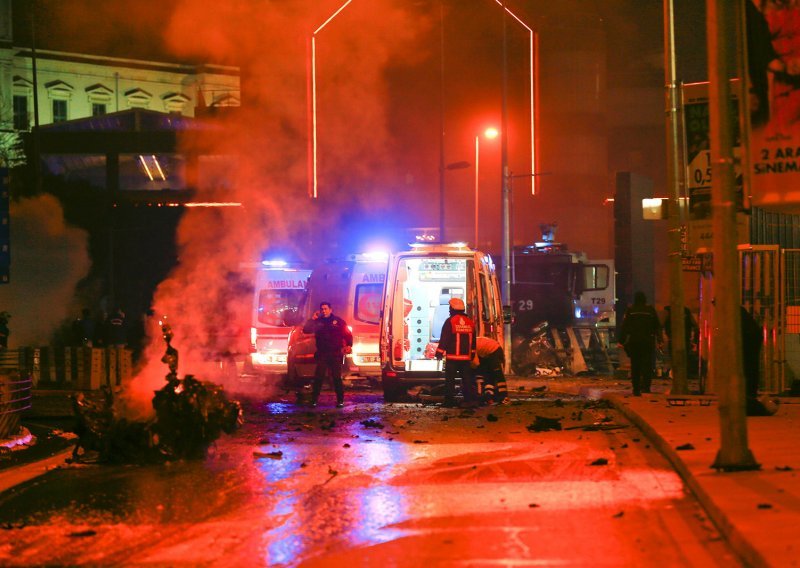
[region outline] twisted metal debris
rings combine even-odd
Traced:
[[[168,461],[176,459],[198,459],[204,457],[209,446],[224,433],[232,434],[242,423],[242,410],[239,402],[228,400],[222,388],[213,383],[199,380],[190,374],[181,379],[178,375],[178,352],[171,344],[173,333],[169,324],[162,325],[162,334],[167,346],[161,361],[168,366],[169,372],[165,377],[167,384],[155,392],[152,402],[156,417],[148,421],[131,421],[115,415],[113,407],[113,394],[109,388],[103,388],[101,400],[89,400],[82,392],[73,397],[73,407],[77,421],[75,429],[78,439],[72,456],[76,459],[84,458],[88,452],[96,452],[98,461],[116,463],[148,463]]]

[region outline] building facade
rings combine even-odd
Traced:
[[[0,130],[5,136],[5,146],[9,145],[14,134],[28,130],[37,124],[46,125],[134,109],[145,109],[167,114],[173,113],[193,118],[197,108],[240,106],[240,83],[238,67],[209,64],[197,65],[121,58],[32,48],[28,45],[17,45],[14,32],[11,0],[0,0]]]

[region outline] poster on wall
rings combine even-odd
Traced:
[[[683,120],[686,154],[686,185],[689,202],[689,219],[694,220],[711,219],[711,190],[712,174],[710,148],[710,133],[708,91],[708,82],[683,85],[682,89],[683,103]],[[731,102],[730,114],[731,122],[734,132],[734,149],[737,202],[740,211],[747,205],[744,201],[741,164],[741,141],[738,114],[738,101],[734,98]]]
[[[708,89],[708,83],[684,84],[682,89],[683,103],[683,123],[686,165],[686,188],[688,200],[688,233],[686,239],[686,253],[690,255],[710,252],[712,247],[713,231],[711,216],[711,196],[712,174],[710,149]],[[736,225],[737,242],[741,244],[749,242],[749,218],[744,212],[750,203],[744,195],[741,159],[741,140],[738,116],[738,103],[735,98],[731,101],[730,112],[731,123],[734,128],[735,186],[737,206]],[[735,83],[731,89],[734,93],[736,89]]]
[[[783,0],[745,0],[746,9],[749,86],[751,170],[751,188],[752,204],[765,209],[787,213],[800,213],[800,3]]]

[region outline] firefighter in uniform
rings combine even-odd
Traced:
[[[461,378],[465,406],[475,406],[479,403],[474,373],[471,364],[476,352],[476,340],[475,325],[472,319],[466,315],[464,302],[459,298],[452,298],[449,302],[450,317],[443,323],[436,355],[437,360],[445,359],[445,406],[455,406],[455,379],[458,374]]]
[[[313,384],[311,407],[316,407],[318,399],[326,372],[330,372],[337,401],[337,407],[341,409],[344,405],[344,390],[342,378],[342,367],[345,354],[352,352],[353,338],[345,320],[333,314],[331,302],[321,302],[319,311],[315,313],[304,325],[303,332],[308,334],[314,333],[316,342],[316,350],[314,358],[316,363],[316,369]]]
[[[490,337],[478,336],[476,343],[476,359],[473,359],[472,365],[477,375],[483,377],[482,403],[487,404],[495,403],[504,405],[509,403],[506,380],[504,374],[504,353],[500,343]]]

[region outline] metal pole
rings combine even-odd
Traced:
[[[508,108],[507,100],[508,92],[507,31],[507,10],[503,2],[502,39],[502,107],[501,146],[502,180],[502,279],[503,284],[502,291],[502,302],[505,310],[510,309],[511,301],[511,243],[510,210],[510,178],[508,162]],[[511,368],[511,324],[507,322],[504,326],[504,347],[506,370]]]
[[[306,105],[310,113],[309,132],[309,159],[308,166],[309,170],[308,193],[311,199],[318,199],[318,184],[317,135],[316,57],[316,36],[340,13],[353,1],[347,0],[316,29],[310,35],[310,44],[308,50],[307,73],[307,96],[311,101]]]
[[[446,242],[445,231],[445,206],[446,196],[445,173],[445,82],[444,26],[444,9],[442,0],[440,3],[440,145],[439,168],[439,238],[440,242]]]
[[[316,135],[315,112],[315,86],[313,46],[314,38],[312,34],[307,38],[306,48],[307,52],[306,65],[307,129],[308,133],[307,140],[307,193],[308,197],[313,199],[316,195]]]
[[[738,294],[738,256],[736,246],[736,212],[733,134],[730,122],[730,55],[727,47],[732,44],[733,17],[734,11],[729,0],[707,0],[707,22],[710,136],[712,176],[712,204],[714,316],[712,331],[711,368],[712,378],[719,387],[720,448],[712,467],[724,471],[750,470],[759,468],[748,446],[745,404],[745,387],[742,368],[740,308]]]
[[[688,394],[687,359],[687,348],[685,334],[684,295],[682,265],[682,249],[680,208],[679,115],[676,76],[674,22],[674,0],[665,0],[664,6],[665,75],[666,83],[666,114],[668,187],[670,192],[669,221],[669,265],[671,314],[670,318],[671,328],[670,351],[672,374],[672,392],[676,394]]]
[[[34,165],[34,178],[35,190],[38,195],[42,190],[41,159],[41,142],[38,89],[37,57],[36,46],[37,3],[33,2],[31,6],[31,65],[33,89],[34,131],[33,141],[34,149],[33,167]]]
[[[475,194],[474,199],[474,248],[479,249],[478,238],[478,229],[479,231],[478,222],[479,200],[479,134],[475,138],[475,166],[474,171],[475,179],[474,190]]]

